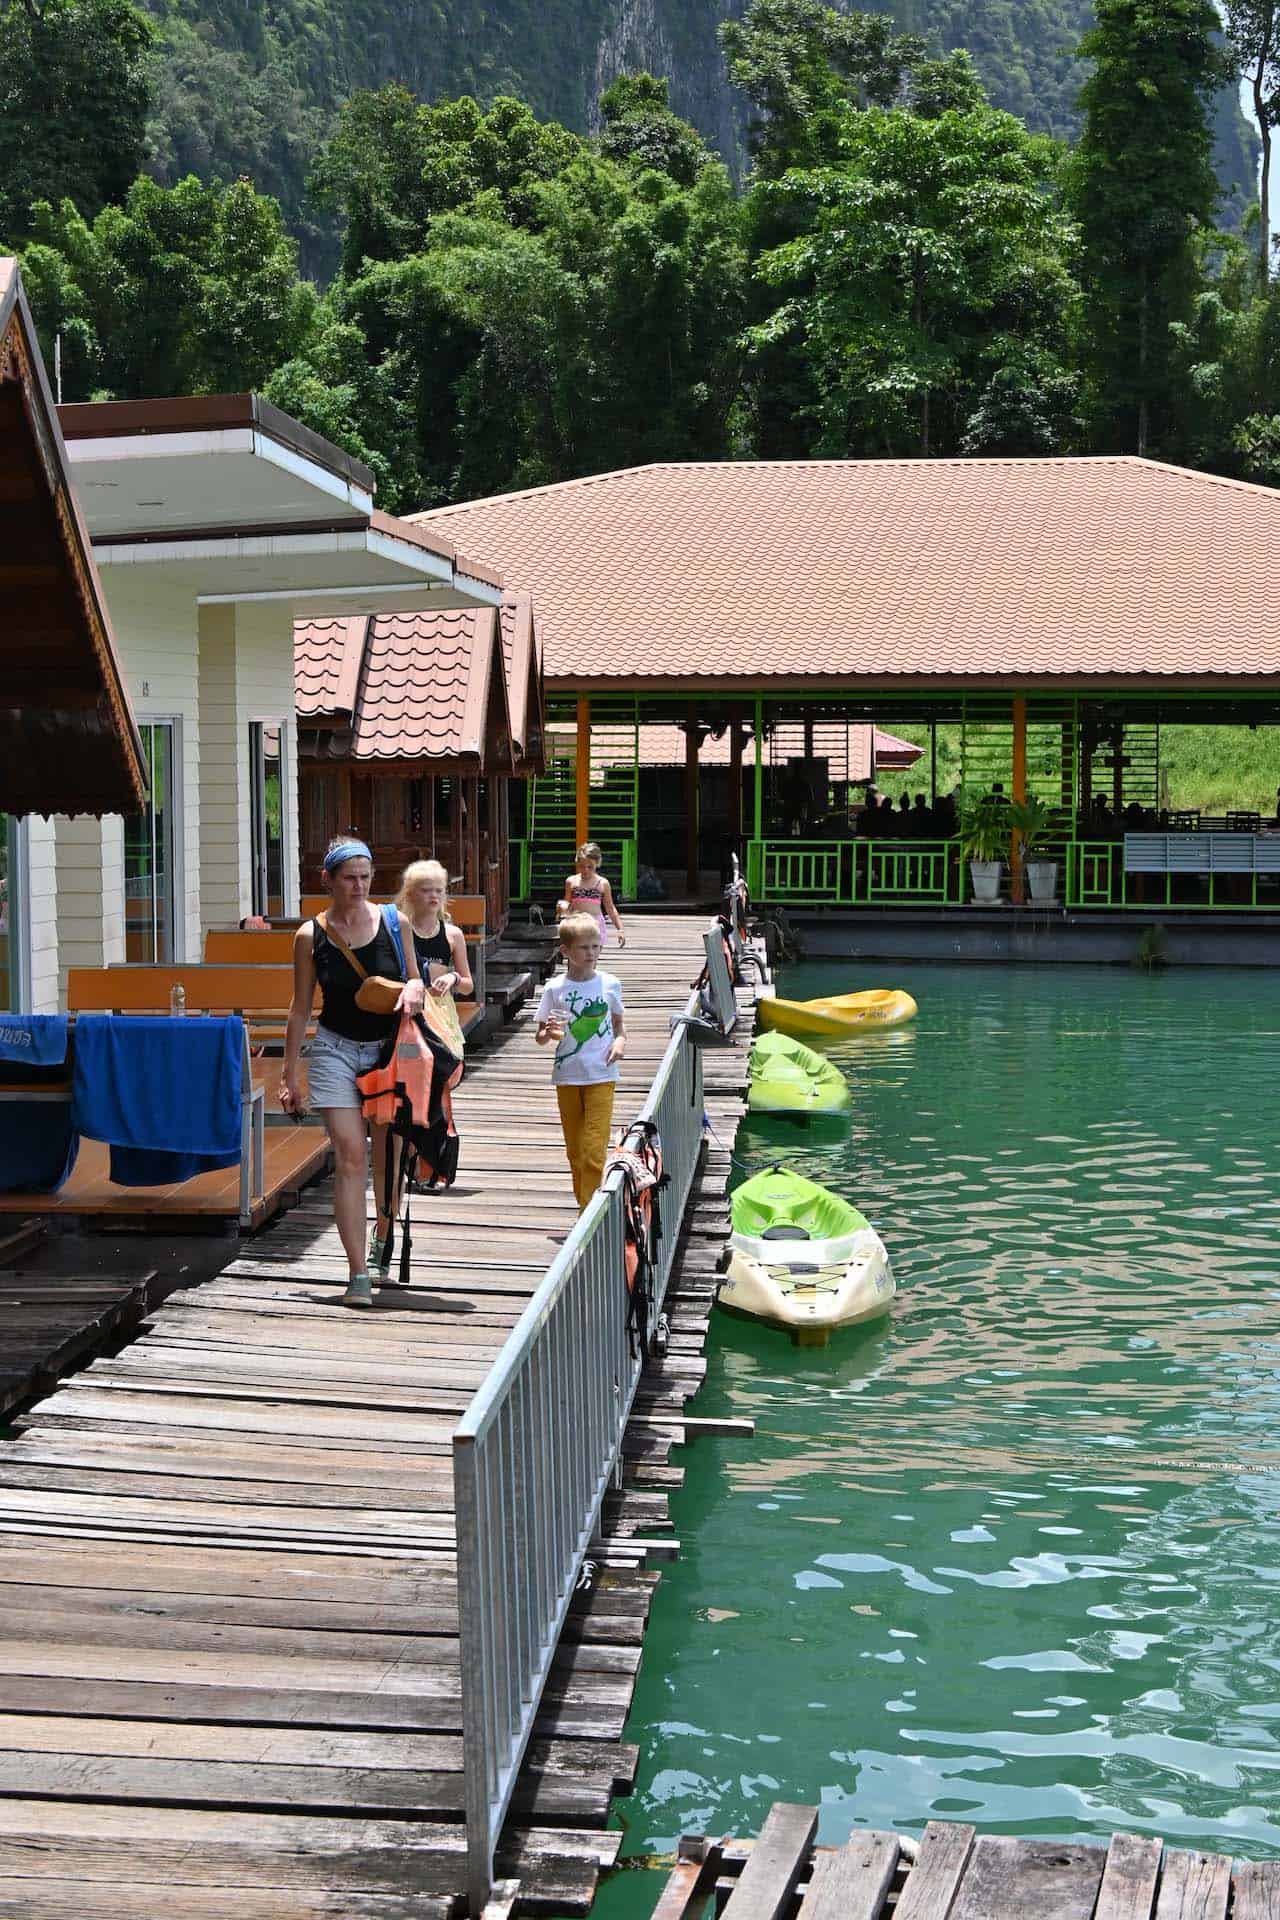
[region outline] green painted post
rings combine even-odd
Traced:
[[[755,764],[754,787],[754,839],[758,842],[763,839],[763,699],[758,696],[755,702],[754,723]]]

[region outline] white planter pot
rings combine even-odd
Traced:
[[[969,863],[975,904],[999,904],[1000,884],[1002,872],[1002,861],[973,861]]]
[[[1025,869],[1031,901],[1036,904],[1051,905],[1055,903],[1057,891],[1058,865],[1057,861],[1039,860],[1028,860]]]

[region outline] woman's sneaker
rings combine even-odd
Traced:
[[[352,1275],[340,1302],[344,1307],[355,1308],[371,1308],[373,1304],[373,1284],[369,1272]]]

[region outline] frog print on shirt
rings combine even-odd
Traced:
[[[607,1002],[599,997],[590,997],[567,984],[561,991],[565,1009],[570,1016],[565,1036],[557,1050],[556,1061],[557,1069],[574,1058],[593,1038],[606,1036],[612,1032],[612,1020]],[[571,1039],[575,1044],[567,1046]]]

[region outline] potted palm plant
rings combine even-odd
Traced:
[[[1019,842],[1030,898],[1033,904],[1052,905],[1056,899],[1058,872],[1058,861],[1036,856],[1036,849],[1043,847],[1053,831],[1052,810],[1037,795],[1030,795],[1022,801],[1014,803],[1010,810],[1010,824]]]
[[[959,835],[961,857],[969,862],[974,904],[998,904],[1003,861],[1002,856],[1010,835],[1010,811],[1008,805],[989,793],[971,802],[962,810]]]

